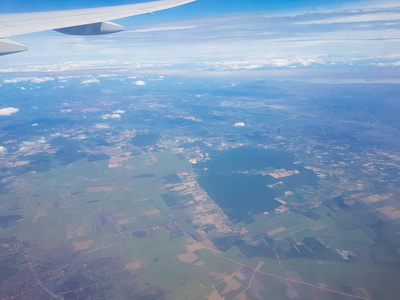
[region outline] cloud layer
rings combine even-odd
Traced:
[[[318,74],[322,70],[351,70],[350,74],[358,73],[365,80],[373,74],[377,75],[382,68],[390,69],[390,74],[386,71],[387,76],[400,78],[398,71],[400,64],[400,4],[393,1],[365,1],[358,3],[347,4],[336,8],[307,10],[276,14],[265,12],[223,15],[150,24],[127,25],[126,31],[115,35],[88,38],[69,36],[51,36],[51,41],[46,33],[42,33],[43,43],[40,42],[40,35],[24,42],[28,44],[41,44],[44,48],[31,49],[29,53],[19,56],[30,55],[46,57],[42,60],[48,61],[48,46],[51,42],[53,53],[57,53],[58,59],[64,55],[71,61],[52,64],[1,68],[0,73],[9,74],[14,71],[34,72],[39,71],[54,72],[58,71],[99,69],[103,72],[108,69],[114,74],[124,70],[136,70],[160,73],[157,75],[180,74],[195,76],[209,72],[235,72],[306,69]],[[85,78],[80,82],[87,84],[100,82],[98,78]],[[133,84],[140,86],[146,85],[145,81],[136,79]],[[20,77],[15,79],[7,78],[4,83],[22,81]],[[26,77],[25,81],[38,82],[37,80]],[[369,75],[364,69],[373,70]]]
[[[54,81],[54,78],[50,77],[41,77],[43,78],[35,77],[24,77],[20,78],[6,79],[2,82],[6,83],[11,83],[28,82],[35,83],[37,84],[49,81]]]

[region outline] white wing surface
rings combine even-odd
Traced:
[[[81,35],[106,34],[120,31],[125,29],[121,26],[107,21],[138,15],[150,13],[171,8],[189,3],[196,0],[162,0],[158,1],[126,5],[84,9],[29,13],[7,14],[0,14],[0,55],[8,54],[27,50],[26,46],[4,38],[8,37],[53,29],[63,33]]]

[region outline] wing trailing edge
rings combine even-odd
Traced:
[[[1,39],[0,40],[0,56],[3,55],[11,54],[21,52],[28,50],[28,48],[27,46],[22,44],[8,39],[3,38]]]
[[[100,23],[96,23],[76,26],[68,27],[64,28],[54,29],[56,31],[64,34],[75,35],[98,35],[109,34],[119,32],[124,30],[124,27],[120,25],[116,24],[112,22],[98,22]]]

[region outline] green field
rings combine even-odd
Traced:
[[[264,299],[301,297],[308,300],[311,296],[333,299],[367,299],[366,286],[370,294],[391,295],[396,286],[392,278],[398,278],[400,272],[394,265],[380,265],[354,260],[344,262],[334,248],[351,249],[359,253],[364,247],[373,245],[374,241],[360,229],[346,229],[330,216],[331,209],[323,206],[312,211],[319,218],[312,219],[300,214],[285,213],[272,215],[256,215],[252,224],[238,224],[247,231],[240,236],[239,244],[237,232],[226,233],[206,222],[207,216],[220,214],[216,207],[203,211],[211,202],[199,202],[197,187],[193,185],[191,165],[168,150],[125,158],[118,166],[109,167],[109,161],[80,161],[48,171],[24,175],[18,185],[5,194],[1,195],[2,221],[0,233],[2,257],[0,261],[0,279],[4,287],[1,297],[7,298],[11,293],[6,283],[17,280],[31,280],[36,273],[43,285],[32,284],[32,288],[39,289],[41,285],[58,295],[78,295],[89,289],[99,299],[128,299],[144,293],[163,299],[199,299],[218,298],[233,299],[239,295],[252,299]],[[303,246],[324,251],[322,258],[309,257],[304,258],[293,256],[294,248],[305,254]],[[30,258],[21,262],[14,273],[12,255],[26,255]],[[212,242],[221,237],[228,248],[221,252]],[[77,283],[73,283],[82,271],[85,275]],[[326,246],[319,245],[315,238],[322,238]],[[384,292],[377,283],[387,282]],[[263,249],[271,249],[266,254]]]

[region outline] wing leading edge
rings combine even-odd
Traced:
[[[196,1],[197,0],[162,0],[158,1],[126,5],[96,8],[70,10],[47,12],[8,14],[0,14],[0,55],[4,55],[27,50],[27,47],[23,45],[4,38],[12,36],[42,31],[54,29],[60,32],[68,34],[80,34],[84,35],[93,34],[104,34],[116,32],[123,30],[123,27],[108,21],[137,15],[151,13],[175,7]]]

